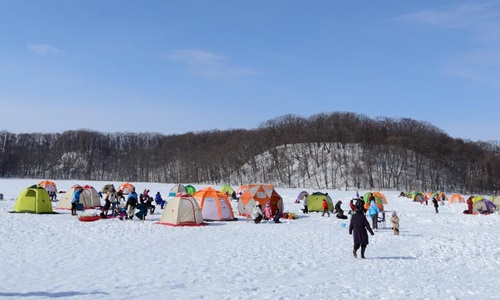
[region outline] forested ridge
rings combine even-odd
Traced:
[[[373,119],[361,114],[341,112],[316,114],[308,118],[291,115],[284,115],[268,121],[251,130],[239,129],[217,130],[170,135],[154,133],[105,133],[87,130],[73,130],[60,133],[32,133],[16,134],[5,131],[0,132],[0,177],[146,182],[187,183],[220,183],[243,184],[250,180],[256,183],[271,183],[285,187],[298,187],[342,189],[348,188],[408,190],[440,190],[467,193],[498,193],[500,189],[500,144],[496,142],[476,142],[453,138],[431,124],[407,118],[381,118]]]

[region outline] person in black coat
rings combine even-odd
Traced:
[[[433,203],[435,208],[435,212],[438,213],[438,209],[439,205],[437,200],[434,196],[432,199],[432,203]]]
[[[366,247],[369,243],[367,229],[373,237],[374,233],[370,226],[370,225],[364,214],[363,208],[359,204],[356,208],[356,213],[352,216],[349,227],[349,234],[352,234],[354,243],[353,250],[353,256],[357,259],[357,251],[361,246],[361,258],[365,258],[364,254],[365,254]]]

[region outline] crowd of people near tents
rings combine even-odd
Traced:
[[[53,181],[43,181],[25,189],[18,198],[14,207],[15,212],[53,213],[52,202],[56,200],[58,210],[71,210],[72,214],[83,218],[86,212],[93,210],[98,212],[95,218],[107,219],[116,217],[122,220],[145,220],[148,216],[161,210],[160,224],[175,226],[202,226],[211,221],[228,221],[235,220],[231,200],[237,200],[236,209],[238,215],[252,219],[256,224],[266,220],[280,224],[280,218],[296,219],[298,215],[284,211],[283,200],[271,184],[254,184],[242,185],[236,190],[226,184],[219,190],[210,187],[197,191],[193,185],[175,184],[164,198],[159,190],[152,196],[147,188],[138,194],[134,185],[126,181],[117,188],[112,184],[107,184],[98,191],[93,186],[76,184],[66,191],[58,191],[62,199],[57,199],[57,187]],[[371,191],[362,195],[358,194],[350,200],[348,213],[344,212],[342,199],[334,203],[329,193],[301,191],[294,202],[303,204],[303,213],[319,212],[324,217],[328,217],[332,214],[339,219],[347,219],[349,215],[355,215],[358,206],[362,206],[363,213],[371,220],[371,227],[376,230],[381,219],[385,221],[384,204],[387,204],[387,198],[382,192]],[[449,197],[441,192],[423,194],[419,192],[407,193],[401,192],[400,196],[408,197],[423,204],[428,204],[429,198],[433,199],[435,210],[438,214],[438,202],[442,204],[446,201],[450,203],[468,203],[468,208],[464,214],[491,213],[499,210],[500,204],[500,197],[488,199],[481,196],[471,196],[466,200],[457,193]]]
[[[114,184],[107,184],[98,191],[93,186],[76,184],[66,191],[60,191],[61,199],[57,200],[56,210],[71,210],[71,214],[79,216],[81,221],[94,221],[98,219],[108,219],[117,217],[122,220],[145,220],[148,215],[156,212],[158,207],[162,210],[159,224],[175,226],[203,226],[208,221],[230,221],[235,220],[231,199],[235,198],[236,191],[228,185],[224,185],[221,190],[208,187],[198,191],[191,185],[178,184],[173,186],[165,198],[158,190],[153,198],[149,189],[144,189],[142,193],[138,194],[133,184],[126,182],[115,188]],[[251,218],[257,204],[263,206],[263,220],[274,220],[278,224],[281,217],[296,218],[296,214],[284,212],[283,200],[272,185],[260,184],[250,184],[242,186],[238,189],[237,210],[240,216]],[[45,181],[29,187],[22,191],[16,201],[13,212],[44,213],[54,213],[49,193],[58,191],[54,183]],[[88,212],[97,212],[92,215],[88,215]],[[78,214],[78,210],[83,212]]]

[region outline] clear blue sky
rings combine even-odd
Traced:
[[[1,129],[13,132],[60,132],[73,129],[89,129],[105,132],[155,132],[170,134],[219,129],[242,128],[251,129],[268,120],[286,114],[308,117],[315,114],[339,111],[353,112],[373,117],[406,117],[429,122],[455,137],[473,140],[500,140],[500,1],[339,1],[325,0],[303,1],[277,0],[217,1],[199,0],[133,0],[0,0],[0,79]]]

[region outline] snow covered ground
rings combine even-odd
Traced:
[[[279,224],[269,223],[255,224],[244,218],[231,222],[213,222],[203,227],[171,227],[154,224],[160,219],[161,210],[147,217],[147,221],[110,219],[93,222],[81,222],[67,210],[55,215],[11,214],[16,198],[24,188],[41,180],[0,179],[0,193],[4,194],[5,201],[0,202],[0,299],[47,299],[52,298],[75,299],[437,299],[500,299],[497,283],[500,273],[500,215],[463,215],[466,204],[445,205],[440,207],[437,215],[432,206],[423,206],[408,199],[398,197],[399,192],[384,192],[388,199],[387,211],[396,211],[400,214],[401,236],[393,236],[390,223],[370,237],[365,260],[352,258],[352,237],[348,233],[348,220],[323,217],[319,213],[301,214],[302,204],[293,203],[300,190],[275,188],[284,199],[285,211],[298,213],[300,218]],[[139,191],[148,188],[153,196],[158,190],[165,196],[174,184],[134,183]],[[343,210],[348,211],[348,201],[356,192],[327,190],[334,201],[343,200]],[[66,190],[76,183],[93,185],[98,191],[106,182],[55,181],[59,190]],[[199,190],[207,185],[193,185]]]

